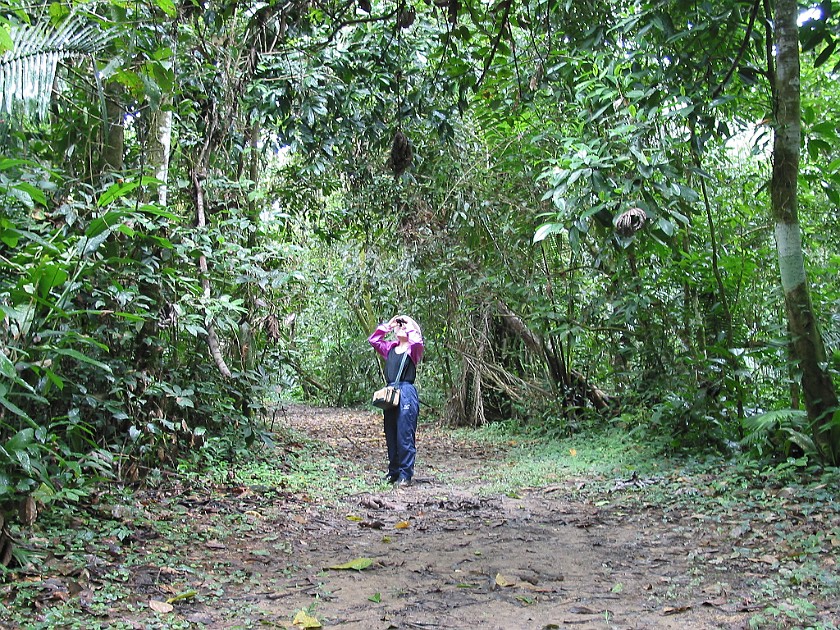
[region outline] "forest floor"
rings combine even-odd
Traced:
[[[45,559],[38,577],[30,576],[30,623],[21,623],[20,608],[6,627],[159,628],[343,627],[364,629],[733,628],[836,628],[840,622],[838,563],[840,559],[840,506],[817,485],[803,498],[787,486],[731,488],[712,472],[694,474],[676,469],[649,478],[630,474],[607,478],[578,474],[545,479],[539,486],[513,488],[504,484],[514,442],[476,442],[445,429],[421,423],[415,484],[398,490],[378,481],[384,471],[384,443],[379,412],[287,407],[275,427],[289,435],[307,436],[306,448],[294,455],[348,462],[352,467],[332,470],[342,483],[358,483],[362,491],[333,496],[270,484],[166,485],[132,494],[134,515],[116,519],[125,529],[86,543],[75,557],[84,559],[84,568],[57,553]],[[119,505],[112,502],[99,508],[117,518]],[[21,604],[22,579],[17,584],[17,606]],[[2,601],[14,603],[8,586]],[[347,469],[365,478],[348,479]]]

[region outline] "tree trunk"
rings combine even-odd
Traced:
[[[165,209],[167,202],[167,187],[171,146],[172,124],[172,112],[159,109],[150,114],[150,128],[147,155],[148,162],[154,177],[162,182],[158,189],[158,204]]]
[[[807,413],[813,428],[814,439],[825,460],[834,465],[840,464],[840,424],[831,422],[838,403],[837,394],[832,380],[825,367],[825,351],[813,310],[807,281],[798,215],[797,183],[801,134],[799,41],[797,24],[798,10],[797,0],[777,0],[775,10],[775,27],[776,61],[774,103],[775,125],[771,195],[778,258],[787,314],[795,356],[800,368],[802,389]]]
[[[209,316],[206,321],[207,341],[211,355],[221,374],[230,379],[232,374],[225,361],[221,351],[220,341],[216,332],[214,320]],[[197,216],[197,227],[201,230],[206,227],[206,218],[202,178],[194,171],[192,177],[194,188]],[[202,253],[199,257],[199,267],[201,274],[202,285],[204,297],[209,300],[211,294],[211,290],[208,265],[206,256]]]
[[[109,172],[122,171],[124,167],[124,110],[122,102],[123,87],[115,82],[108,82],[105,87],[105,97],[107,120],[105,125],[106,135],[103,139],[103,146],[102,159],[104,169]]]

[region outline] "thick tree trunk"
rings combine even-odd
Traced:
[[[825,351],[813,310],[805,271],[802,240],[798,218],[797,183],[801,134],[799,41],[797,23],[798,5],[796,0],[777,0],[775,10],[775,24],[776,62],[774,103],[775,127],[771,189],[772,207],[779,264],[786,309],[795,355],[799,364],[805,406],[813,427],[814,438],[824,457],[831,464],[840,464],[840,425],[831,422],[838,403],[836,389],[825,367]]]

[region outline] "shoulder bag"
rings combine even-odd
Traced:
[[[386,386],[374,392],[372,399],[372,404],[376,407],[385,410],[394,408],[399,405],[400,395],[400,390],[398,386],[392,386],[386,385]],[[409,351],[407,349],[404,354],[394,383],[399,383]]]

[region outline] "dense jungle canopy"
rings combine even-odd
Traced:
[[[267,438],[263,422],[282,399],[362,406],[382,378],[365,339],[378,322],[410,312],[423,326],[428,351],[421,372],[423,413],[460,426],[505,421],[539,424],[548,436],[612,424],[669,449],[718,449],[749,457],[807,457],[819,466],[840,464],[840,422],[836,390],[840,365],[840,229],[836,220],[840,201],[840,1],[800,4],[792,0],[499,0],[367,0],[10,2],[0,9],[0,304],[0,504],[7,517],[33,518],[33,505],[76,500],[98,479],[138,480],[152,470],[234,455]]]

